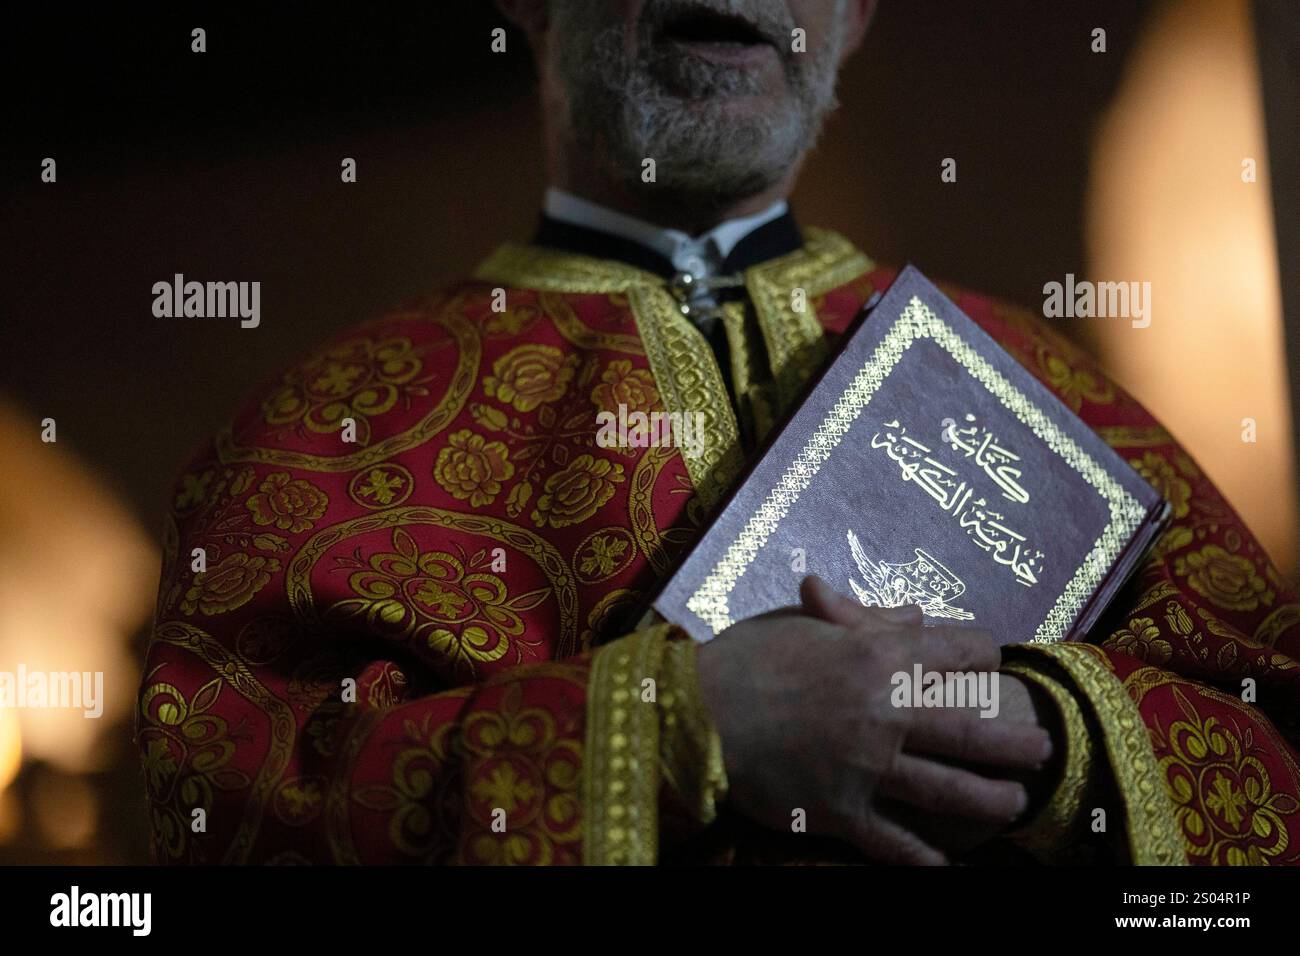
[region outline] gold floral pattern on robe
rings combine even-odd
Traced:
[[[326,350],[286,375],[281,386],[264,400],[262,407],[266,423],[275,426],[301,425],[313,432],[324,434],[337,432],[345,418],[353,418],[359,427],[358,441],[368,443],[371,419],[392,410],[403,396],[410,399],[427,395],[421,376],[424,364],[410,338],[398,336],[379,340],[361,337],[343,342]]]
[[[474,508],[490,504],[502,490],[502,484],[514,474],[514,466],[508,459],[508,449],[501,441],[488,441],[484,436],[463,429],[449,436],[447,446],[439,451],[434,470],[434,477],[443,488],[459,500],[467,500]]]

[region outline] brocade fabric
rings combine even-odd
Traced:
[[[504,246],[469,279],[334,337],[263,388],[182,470],[166,526],[163,573],[137,715],[156,859],[162,863],[586,863],[809,858],[820,845],[804,835],[755,834],[717,811],[726,787],[718,741],[697,698],[693,647],[666,625],[637,628],[630,616],[688,546],[759,440],[865,301],[894,277],[833,233],[808,229],[804,249],[746,270],[751,312],[728,317],[739,422],[713,356],[656,276],[626,265],[532,246]],[[1247,529],[1178,442],[1071,343],[1028,314],[948,286],[943,291],[1073,409],[1173,504],[1173,523],[1086,644],[1025,647],[1014,664],[1053,688],[1086,742],[1032,840],[1040,856],[1074,858],[1103,842],[1110,860],[1274,865],[1300,861],[1300,603]],[[673,447],[611,448],[596,443],[596,414],[618,410],[700,412],[705,418],[704,453],[692,459]],[[1086,825],[1096,800],[1113,822],[1102,835]],[[345,419],[356,425],[356,442],[340,440]],[[763,348],[736,350],[758,334]]]

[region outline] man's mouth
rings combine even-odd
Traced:
[[[706,9],[699,9],[686,12],[667,21],[662,28],[662,34],[667,40],[692,46],[704,46],[719,50],[741,51],[765,46],[774,48],[774,42],[751,22],[740,16],[722,13]]]

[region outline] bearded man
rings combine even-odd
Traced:
[[[500,0],[534,46],[542,85],[550,185],[533,242],[501,247],[467,280],[340,336],[294,366],[241,412],[181,474],[169,530],[155,628],[141,690],[138,737],[147,770],[156,858],[165,862],[629,863],[857,858],[889,863],[940,863],[954,857],[1159,863],[1280,863],[1300,860],[1296,714],[1300,713],[1300,604],[1246,529],[1176,441],[1073,346],[1023,313],[951,288],[956,303],[1115,447],[1169,499],[1176,519],[1086,643],[998,648],[995,634],[922,626],[919,609],[869,610],[808,578],[798,607],[740,622],[700,647],[672,626],[635,616],[856,313],[895,276],[834,233],[797,226],[785,200],[834,100],[836,72],[867,31],[873,0]],[[1001,672],[1001,713],[891,708],[890,674],[923,670]],[[596,440],[598,414],[617,410],[695,415],[704,424],[697,456],[672,447],[609,447]]]

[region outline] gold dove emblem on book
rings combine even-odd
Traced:
[[[917,559],[907,563],[875,561],[867,555],[855,533],[849,529],[847,536],[851,554],[863,579],[863,585],[850,576],[849,583],[860,602],[866,606],[889,608],[911,605],[919,606],[925,616],[971,621],[975,614],[948,603],[966,593],[965,583],[926,551],[919,548],[913,549]]]

